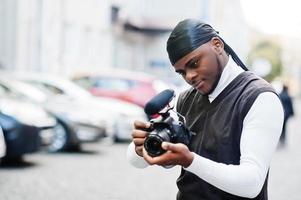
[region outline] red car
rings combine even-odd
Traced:
[[[114,98],[126,101],[138,105],[142,107],[154,96],[160,92],[165,89],[170,88],[168,84],[162,81],[163,80],[156,79],[148,75],[143,73],[124,71],[119,70],[117,71],[111,71],[107,72],[86,74],[77,76],[72,79],[75,83],[90,91],[93,95],[98,96],[102,96]]]

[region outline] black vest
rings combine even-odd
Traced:
[[[257,97],[260,93],[270,91],[276,94],[273,88],[267,82],[250,72],[244,72],[239,75],[215,98],[213,102],[209,103],[207,99],[194,89],[187,90],[180,95],[177,106],[177,111],[186,117],[186,125],[191,131],[197,133],[193,137],[189,146],[190,150],[204,157],[216,162],[228,164],[239,165],[240,157],[240,139],[243,126],[243,120]],[[177,182],[179,190],[177,197],[178,200],[235,200],[248,199],[227,193],[204,181],[194,174],[187,171],[182,168],[182,170]],[[267,182],[268,178],[266,177],[265,183],[259,195],[253,199],[260,200],[267,200]]]

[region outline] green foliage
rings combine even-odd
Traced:
[[[282,73],[282,69],[283,69],[281,57],[282,51],[280,44],[275,41],[266,39],[258,42],[257,42],[251,50],[247,58],[248,66],[252,66],[252,64],[255,59],[262,58],[266,59],[271,63],[272,67],[271,72],[267,75],[264,77],[267,81],[271,81]]]

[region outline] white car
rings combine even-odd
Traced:
[[[147,117],[142,108],[136,105],[119,100],[109,98],[101,97],[94,97],[88,92],[71,81],[67,79],[59,77],[46,74],[29,73],[15,75],[18,79],[31,84],[39,88],[48,93],[48,97],[53,98],[66,98],[74,107],[74,112],[81,112],[90,113],[91,117],[90,121],[98,119],[105,122],[107,131],[107,135],[115,140],[131,139],[131,132],[133,125],[134,120],[142,120],[146,121]],[[74,115],[74,117],[80,117],[80,115]]]

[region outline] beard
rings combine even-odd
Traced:
[[[218,70],[216,75],[215,77],[215,81],[214,81],[211,89],[205,94],[203,95],[209,95],[214,91],[218,84],[221,77],[223,71],[223,67],[220,61],[216,55],[217,69]]]

